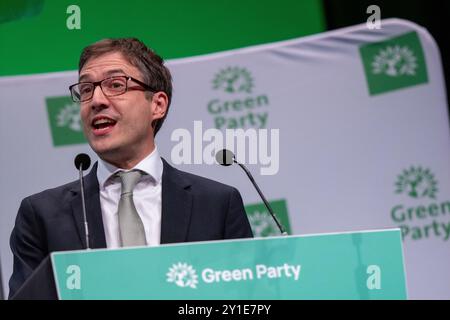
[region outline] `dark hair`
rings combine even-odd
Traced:
[[[168,103],[167,110],[163,118],[157,120],[154,129],[154,136],[159,131],[168,113],[172,95],[172,78],[169,70],[164,64],[163,59],[139,40],[135,38],[124,38],[112,39],[108,38],[97,42],[84,48],[81,54],[79,62],[79,73],[88,60],[108,53],[121,52],[128,62],[139,69],[143,77],[144,82],[156,90],[165,92],[168,97]]]

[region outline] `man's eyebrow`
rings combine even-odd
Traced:
[[[119,73],[124,74],[126,74],[124,73],[126,72],[121,69],[112,69],[114,70],[110,70],[103,74],[106,76],[108,76]]]
[[[111,75],[120,73],[121,74],[125,75],[126,74],[124,70],[120,69],[111,69],[113,70],[109,70],[103,74],[105,78],[106,77],[111,76]],[[90,77],[89,78],[89,74],[84,74],[80,76],[79,80],[80,82],[84,80],[88,81]]]

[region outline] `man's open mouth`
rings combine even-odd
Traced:
[[[105,117],[98,117],[93,120],[91,124],[93,129],[94,134],[99,135],[108,133],[111,129],[115,126],[116,122],[115,120]]]

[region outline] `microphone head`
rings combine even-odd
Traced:
[[[90,156],[84,153],[80,153],[75,157],[74,162],[76,169],[79,170],[81,165],[81,168],[83,171],[88,169],[90,167],[91,161]]]
[[[225,166],[229,166],[233,164],[234,162],[234,155],[231,151],[226,149],[221,149],[223,150],[218,151],[215,157],[218,164]]]

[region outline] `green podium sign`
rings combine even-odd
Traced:
[[[59,299],[80,299],[178,299],[182,300],[205,299],[346,299],[407,299],[400,229],[391,230],[264,238],[188,243],[112,250],[107,249],[53,253],[51,257]]]

